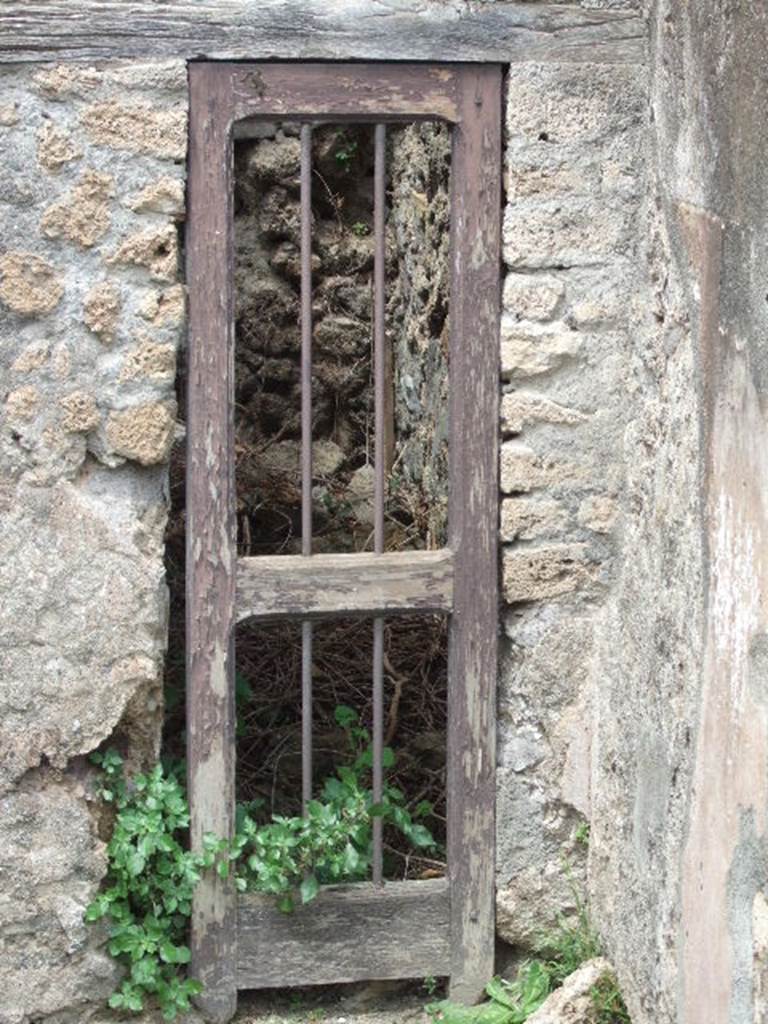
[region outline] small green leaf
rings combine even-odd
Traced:
[[[176,957],[177,953],[176,947],[169,941],[165,941],[160,944],[159,950],[161,958],[165,963],[177,963]]]
[[[319,891],[319,884],[315,874],[310,874],[301,882],[300,891],[302,902],[305,904],[314,899]]]
[[[414,824],[407,831],[407,836],[414,845],[420,848],[426,848],[434,845],[434,839],[432,835],[426,827],[420,824]]]
[[[334,714],[337,725],[343,729],[348,729],[357,723],[358,719],[357,712],[351,707],[343,705],[336,706]]]
[[[289,894],[284,894],[278,902],[278,909],[280,912],[288,914],[293,913],[294,909],[294,904],[292,896]]]

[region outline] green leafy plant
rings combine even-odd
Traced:
[[[173,1020],[179,1010],[190,1009],[190,997],[202,990],[199,981],[185,977],[184,968],[191,956],[186,941],[193,889],[199,878],[204,859],[184,849],[189,817],[184,791],[175,775],[166,776],[160,766],[125,783],[121,757],[113,751],[91,755],[104,774],[101,796],[116,807],[114,830],[108,846],[109,868],[104,889],[88,907],[84,918],[92,922],[104,918],[110,922],[108,951],[126,969],[126,976],[109,1001],[110,1008],[142,1011],[146,996],[155,996],[165,1019]]]
[[[589,847],[590,833],[590,823],[587,821],[582,821],[574,831],[574,838],[575,842],[585,847]]]
[[[492,979],[485,988],[490,1001],[474,1007],[465,1007],[446,1000],[427,1006],[427,1011],[433,1020],[442,1024],[523,1024],[532,1013],[542,1004],[553,988],[551,977],[545,963],[540,960],[531,960],[521,966],[514,981],[509,981],[499,978]]]
[[[571,885],[576,911],[574,918],[567,918],[563,915],[558,916],[556,927],[542,936],[539,945],[539,953],[545,963],[554,987],[561,985],[565,979],[587,961],[601,955],[602,949],[599,936],[591,924],[586,906],[574,883],[571,879]],[[566,871],[570,870],[566,864]]]
[[[604,975],[590,991],[594,1020],[594,1024],[631,1024],[629,1015],[615,977],[610,973]]]
[[[238,890],[268,893],[277,898],[279,909],[287,913],[293,912],[297,899],[304,904],[315,898],[322,884],[361,880],[368,877],[372,860],[372,822],[377,817],[397,828],[415,848],[430,849],[435,847],[433,836],[420,819],[431,813],[431,805],[424,801],[411,813],[401,790],[385,784],[381,800],[375,803],[369,783],[372,764],[372,752],[369,733],[360,724],[354,709],[342,705],[335,709],[336,722],[345,732],[350,749],[351,764],[339,767],[334,775],[324,781],[319,799],[308,802],[306,817],[289,817],[273,815],[270,822],[258,824],[249,813],[239,813],[236,834],[231,841],[206,837],[206,854],[215,860],[218,872],[225,877],[234,869]],[[391,748],[383,748],[383,768],[391,768],[396,761]]]
[[[513,982],[494,977],[485,988],[489,1001],[478,1006],[464,1007],[446,1000],[429,1005],[426,1009],[434,1021],[444,1024],[523,1024],[543,1003],[549,994],[585,962],[601,954],[599,937],[591,925],[585,905],[575,891],[577,913],[574,919],[559,918],[555,929],[544,936],[537,958],[524,962]],[[631,1024],[614,978],[606,974],[590,992],[594,1024]]]
[[[334,156],[338,165],[348,171],[353,161],[358,152],[359,145],[357,140],[351,137],[345,132],[340,132],[336,138],[336,147],[334,151]]]
[[[423,801],[411,812],[401,791],[386,784],[381,801],[374,803],[370,780],[372,757],[370,738],[353,709],[339,705],[335,719],[347,738],[350,762],[324,781],[319,799],[309,802],[306,817],[272,816],[268,822],[256,823],[263,810],[261,801],[238,806],[235,837],[229,840],[206,834],[200,855],[186,849],[189,812],[178,762],[125,781],[122,758],[112,750],[91,756],[102,772],[101,797],[115,807],[114,830],[108,846],[109,866],[104,888],[86,910],[86,921],[109,920],[109,953],[125,968],[126,976],[109,1001],[110,1008],[142,1012],[147,997],[155,997],[166,1020],[173,1020],[179,1011],[189,1009],[191,996],[203,990],[199,981],[185,976],[184,968],[190,958],[187,940],[194,888],[205,869],[214,869],[224,878],[234,873],[237,889],[272,894],[283,912],[293,911],[297,898],[304,904],[314,899],[323,883],[361,880],[368,876],[372,857],[372,822],[377,817],[397,828],[415,848],[434,849],[433,835],[421,820],[431,813],[431,805]],[[395,760],[392,749],[384,748],[383,767],[393,767]]]

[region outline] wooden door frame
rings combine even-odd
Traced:
[[[189,215],[187,241],[189,308],[187,458],[187,709],[188,775],[192,847],[199,850],[206,831],[229,837],[234,827],[234,628],[237,617],[237,590],[245,584],[257,593],[266,582],[255,559],[236,558],[233,387],[234,372],[233,179],[233,125],[248,118],[369,122],[441,120],[452,126],[449,545],[444,557],[452,566],[449,645],[448,798],[448,886],[432,886],[437,917],[448,919],[450,941],[427,962],[413,956],[419,974],[450,974],[453,998],[476,1000],[493,966],[495,846],[495,693],[497,673],[498,581],[497,577],[499,326],[501,187],[501,67],[496,65],[197,63],[190,64]],[[196,889],[192,920],[192,971],[205,985],[199,1004],[211,1020],[226,1021],[235,1011],[237,989],[249,982],[238,948],[239,910],[243,945],[249,906],[236,898],[232,882],[210,873]],[[366,610],[390,612],[396,590],[370,600]],[[289,578],[296,560],[287,555],[275,569]]]

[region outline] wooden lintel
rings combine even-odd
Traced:
[[[273,898],[257,895],[241,895],[238,903],[237,982],[238,989],[350,982],[367,980],[439,977],[450,973],[449,914],[449,890],[446,878],[421,881],[390,882],[381,887],[366,883],[323,887],[315,900],[289,914],[280,913]]]
[[[222,73],[231,76],[235,122],[251,116],[307,118],[319,117],[334,121],[353,120],[357,122],[395,117],[406,122],[437,118],[450,122],[457,120],[456,83],[458,74],[455,65],[441,63],[428,65],[409,63],[399,64],[394,75],[390,64],[333,63],[303,62],[300,80],[292,63],[278,62],[258,65],[243,63],[215,65]]]
[[[226,60],[388,60],[485,62],[552,61],[587,61],[617,63],[644,62],[647,31],[645,21],[637,12],[624,10],[586,10],[572,4],[531,4],[520,0],[473,4],[452,0],[403,0],[387,7],[367,0],[169,0],[136,0],[128,5],[122,0],[5,0],[0,9],[0,62],[175,58]]]
[[[238,622],[246,619],[271,620],[289,617],[310,618],[347,615],[450,612],[453,600],[453,556],[450,550],[434,551],[410,551],[375,554],[371,553],[305,556],[268,556],[238,559],[236,609]]]

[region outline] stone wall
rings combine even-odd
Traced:
[[[498,928],[505,940],[530,949],[559,913],[571,911],[584,879],[586,845],[576,839],[580,823],[591,818],[590,764],[595,694],[601,683],[593,662],[608,598],[620,567],[624,529],[626,464],[621,440],[629,424],[639,383],[633,378],[634,352],[644,344],[634,322],[639,275],[639,236],[644,192],[645,70],[640,67],[554,64],[512,66],[508,77],[506,168],[507,203],[503,237],[504,279],[501,336],[502,379],[501,518],[504,641],[499,696],[498,856],[499,878]]]
[[[83,925],[81,916],[105,869],[104,828],[84,757],[112,734],[136,764],[153,761],[158,753],[167,601],[162,569],[167,461],[175,430],[174,375],[184,309],[183,286],[179,283],[177,221],[183,216],[186,143],[186,70],[183,62],[147,64],[133,62],[100,68],[70,65],[4,69],[0,80],[3,175],[0,187],[0,323],[2,378],[0,433],[0,574],[1,604],[0,687],[0,964],[0,1022],[11,1024],[36,1020],[79,1022],[110,993],[115,978],[111,960],[98,949],[100,933]]]
[[[755,1024],[766,1016],[768,927],[766,643],[766,361],[764,112],[768,95],[759,74],[768,28],[763,11],[703,0],[694,7],[658,0],[650,8],[651,64],[513,63],[508,79],[502,335],[501,556],[505,599],[499,703],[498,850],[500,935],[523,950],[584,887],[637,1024]],[[163,567],[168,455],[177,433],[173,378],[185,307],[178,265],[186,137],[186,76],[184,62],[5,66],[0,77],[0,324],[2,375],[0,434],[0,670],[0,960],[1,1024],[77,1024],[91,1019],[114,984],[114,968],[81,913],[103,875],[108,820],[94,799],[86,755],[110,736],[139,765],[158,753],[167,611]],[[592,0],[588,8],[634,8],[634,0]],[[592,825],[588,849],[576,837],[586,820]]]

